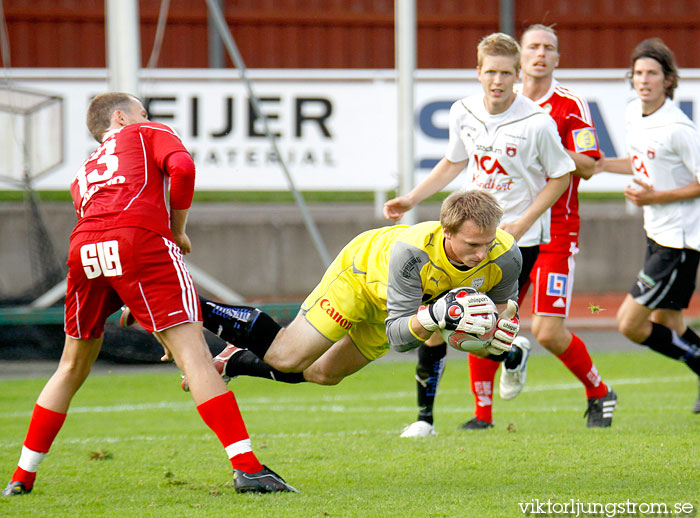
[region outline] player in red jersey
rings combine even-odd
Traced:
[[[65,345],[59,365],[37,399],[17,467],[2,496],[29,494],[33,487],[37,469],[63,425],[72,398],[87,377],[101,347],[106,318],[126,303],[142,326],[158,338],[165,350],[164,361],[172,357],[188,377],[193,399],[202,418],[222,442],[234,469],[234,488],[240,492],[264,492],[295,491],[283,479],[261,464],[253,453],[249,437],[234,396],[213,366],[210,352],[203,336],[201,311],[196,291],[182,256],[192,249],[185,229],[194,188],[195,165],[177,135],[165,125],[149,122],[145,108],[137,98],[124,93],[108,93],[96,97],[88,108],[87,127],[101,145],[81,167],[70,186],[78,221],[71,236],[65,308]],[[165,203],[170,181],[170,213]]]
[[[559,62],[558,41],[555,31],[551,27],[537,24],[527,28],[521,38],[521,57],[522,83],[520,92],[534,101],[549,113],[555,121],[564,146],[576,165],[569,186],[551,208],[551,242],[540,246],[540,253],[530,274],[530,283],[533,287],[532,330],[539,343],[558,357],[564,364],[584,385],[588,402],[587,415],[589,428],[610,426],[617,399],[615,393],[604,384],[582,340],[565,327],[571,301],[575,256],[578,252],[578,241],[580,222],[578,207],[578,188],[581,178],[588,179],[594,174],[595,163],[601,156],[593,123],[587,102],[554,79],[553,73]],[[483,408],[486,399],[475,394],[477,402],[477,420],[482,413],[490,416],[491,408]],[[516,396],[503,389],[503,381],[507,373],[502,371],[500,396],[508,400]],[[529,285],[525,284],[519,292],[519,304],[525,298]],[[469,359],[474,374],[474,364],[482,365],[489,360]]]

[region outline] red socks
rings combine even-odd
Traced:
[[[60,430],[66,418],[66,414],[55,412],[35,404],[32,416],[22,449],[22,453],[16,469],[12,477],[12,481],[21,481],[27,490],[32,489],[36,476],[36,472],[38,465],[49,450],[56,436]]]
[[[475,397],[475,416],[477,420],[492,423],[492,403],[493,385],[496,373],[501,363],[485,358],[481,358],[469,353],[470,381],[471,390]]]
[[[567,349],[558,357],[564,364],[583,384],[585,388],[587,398],[600,398],[605,396],[608,392],[608,387],[604,384],[591,358],[583,341],[572,332],[572,340]]]
[[[224,446],[234,468],[239,469],[247,473],[256,473],[263,469],[252,450],[250,439],[232,391],[228,391],[197,406],[197,410],[204,421],[214,432]]]
[[[584,343],[579,337],[572,333],[572,340],[565,352],[558,356],[562,362],[584,385],[587,398],[602,398],[608,393],[608,388],[603,382],[590,356]],[[481,358],[469,354],[470,382],[471,390],[475,398],[475,418],[481,421],[492,423],[492,400],[494,379],[500,363],[486,358]]]
[[[224,446],[233,466],[248,473],[255,473],[263,469],[253,452],[248,434],[233,393],[229,391],[196,407],[203,420],[214,432]],[[35,404],[34,409],[17,467],[12,477],[12,482],[21,481],[27,490],[32,489],[36,476],[37,467],[48,451],[65,420],[67,414],[55,412]]]

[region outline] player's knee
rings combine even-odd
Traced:
[[[323,372],[317,371],[305,371],[305,379],[310,382],[322,385],[330,386],[339,384],[343,377]]]
[[[534,333],[537,340],[543,347],[557,354],[564,351],[568,346],[570,341],[566,335],[551,329],[541,328]]]
[[[273,353],[274,354],[268,354],[264,357],[265,362],[269,364],[276,369],[282,372],[303,372],[313,361],[302,357],[290,355],[281,356]]]
[[[640,343],[646,338],[641,331],[641,326],[631,320],[623,315],[618,315],[618,329],[620,333],[633,342]]]
[[[554,336],[550,334],[541,333],[536,336],[537,341],[545,348],[549,350],[556,348],[557,342]]]
[[[62,378],[68,381],[73,385],[81,385],[89,375],[92,366],[83,362],[69,362],[63,361],[59,363],[57,371]]]

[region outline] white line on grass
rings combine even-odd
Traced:
[[[260,410],[273,411],[322,411],[326,412],[373,411],[388,411],[403,412],[409,410],[415,410],[415,406],[360,407],[355,406],[349,407],[337,404],[340,402],[397,399],[415,396],[415,391],[401,391],[372,394],[374,395],[358,394],[328,395],[320,397],[313,395],[314,403],[329,403],[309,406],[303,403],[303,397],[264,397],[242,398],[239,404],[243,410],[252,411]],[[74,407],[69,410],[70,414],[87,413],[135,412],[158,410],[194,410],[193,402],[172,402],[163,401],[159,402],[136,404],[124,404],[108,406],[92,406]],[[606,380],[611,386],[671,383],[685,382],[692,379],[691,376],[632,378],[612,380]],[[526,386],[523,392],[536,392],[580,389],[581,383],[557,384]],[[30,416],[32,411],[0,412],[0,418],[13,418]],[[443,394],[463,394],[466,390],[454,389],[445,389],[440,391]]]
[[[128,442],[168,442],[185,440],[198,442],[211,440],[216,443],[216,437],[210,432],[199,434],[157,435],[152,436],[146,435],[140,435],[120,437],[97,437],[71,438],[63,439],[59,437],[56,441],[57,444],[67,445],[112,444]],[[256,433],[252,435],[253,440],[275,439],[302,438],[335,437],[390,435],[396,435],[399,430],[358,430],[327,432],[298,432]],[[20,441],[13,443],[0,443],[0,448],[15,448],[22,445]]]

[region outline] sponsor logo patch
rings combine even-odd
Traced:
[[[320,308],[325,311],[327,315],[337,323],[341,328],[348,329],[352,328],[352,323],[345,317],[341,314],[333,307],[328,299],[322,299],[320,303]]]
[[[598,143],[595,129],[591,128],[583,128],[572,131],[572,133],[574,144],[574,151],[577,153],[596,150],[598,149]]]
[[[567,285],[568,279],[566,275],[555,273],[548,273],[547,289],[546,293],[550,296],[561,297],[566,297],[567,293]]]

